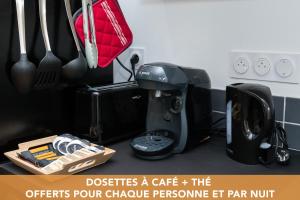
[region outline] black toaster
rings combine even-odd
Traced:
[[[73,123],[73,131],[78,135],[99,144],[107,144],[130,138],[144,131],[145,131],[145,122],[147,110],[148,94],[146,90],[140,89],[135,82],[129,82],[127,83],[121,83],[98,87],[91,87],[79,89],[76,93],[75,112]]]

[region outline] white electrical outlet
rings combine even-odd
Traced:
[[[266,57],[259,57],[255,62],[253,67],[255,72],[260,76],[265,76],[270,70],[272,66],[272,65],[268,58]]]
[[[290,83],[296,84],[300,83],[300,53],[269,52],[236,50],[230,53],[231,61],[229,69],[229,74],[231,78],[246,79],[275,82]]]
[[[294,71],[295,67],[295,64],[292,62],[294,61],[289,58],[283,58],[279,60],[275,65],[275,67],[277,74],[283,78],[286,78],[292,75]]]
[[[239,57],[234,61],[233,66],[235,71],[240,74],[245,74],[248,70],[251,65],[251,64],[248,58],[246,57],[241,57],[243,56]]]
[[[139,56],[139,61],[135,66],[135,72],[137,72],[140,66],[144,64],[145,58],[145,48],[141,47],[131,47],[125,51],[118,57],[119,59],[122,63],[128,70],[132,71],[132,67],[130,61],[130,60],[134,54],[135,56],[135,54]],[[124,82],[128,81],[128,79],[130,75],[127,71],[123,69],[117,61],[115,61],[114,64],[114,83]],[[132,79],[130,80],[133,80],[133,76]]]
[[[135,68],[136,72],[137,72],[141,65],[142,66],[144,63],[145,58],[144,57],[145,53],[145,49],[140,47],[132,47],[130,48],[129,49],[129,63],[130,65],[130,60],[134,55],[138,55],[139,59],[139,61],[136,65]]]

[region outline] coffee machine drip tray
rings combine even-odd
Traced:
[[[143,159],[152,160],[162,159],[171,155],[174,148],[175,140],[173,139],[174,135],[174,134],[169,131],[165,130],[154,130],[156,131],[151,131],[147,132],[136,138],[130,144],[132,148],[135,152],[137,156]]]

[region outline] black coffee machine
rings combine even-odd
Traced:
[[[136,75],[136,79],[140,87],[149,91],[149,100],[146,124],[146,132],[136,138],[131,142],[131,146],[137,156],[146,159],[162,159],[174,153],[179,153],[198,144],[210,136],[211,115],[212,111],[211,107],[210,80],[208,75],[204,70],[187,68],[183,68],[176,65],[165,63],[153,63],[142,66]]]
[[[256,84],[234,84],[227,87],[226,93],[227,111],[227,153],[233,159],[242,163],[249,164],[267,163],[273,156],[272,146],[273,142],[271,142],[274,131],[275,125],[273,100],[271,92],[269,88],[265,86]]]

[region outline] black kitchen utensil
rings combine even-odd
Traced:
[[[78,58],[75,59],[63,66],[63,76],[68,79],[71,80],[78,80],[84,76],[87,71],[87,62],[81,50],[78,38],[76,32],[72,15],[70,0],[64,0],[67,14],[69,22],[73,36],[76,46],[78,53]]]
[[[47,26],[46,5],[46,0],[39,0],[39,13],[41,25],[42,33],[43,36],[46,49],[46,54],[45,56],[40,63],[37,70],[36,77],[35,88],[38,89],[45,89],[52,88],[58,84],[59,83],[62,70],[62,63],[60,59],[55,56],[52,52],[50,43],[49,38]]]
[[[24,0],[16,0],[16,5],[18,24],[19,35],[20,47],[20,60],[12,66],[11,71],[11,77],[14,84],[14,85],[20,93],[28,93],[31,89],[33,85],[36,68],[35,64],[34,64],[28,60],[27,55],[26,48],[25,21],[25,17]]]

